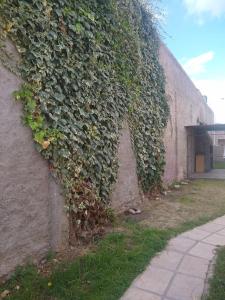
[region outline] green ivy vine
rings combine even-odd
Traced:
[[[137,163],[139,181],[144,191],[148,191],[153,187],[160,184],[164,165],[164,149],[162,139],[168,116],[168,107],[165,96],[163,71],[158,59],[159,39],[156,26],[151,15],[138,0],[26,0],[1,0],[1,36],[8,37],[13,40],[22,58],[19,71],[26,83],[15,95],[16,99],[21,100],[24,105],[24,123],[32,129],[37,148],[49,162],[52,173],[60,179],[65,191],[66,203],[72,217],[72,225],[77,232],[87,231],[103,224],[105,203],[109,200],[110,190],[117,174],[117,153],[119,134],[122,122],[125,118],[130,126]]]

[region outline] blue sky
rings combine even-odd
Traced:
[[[161,0],[160,7],[164,10],[163,27],[165,32],[164,37],[165,42],[169,48],[202,93],[203,95],[207,95],[209,106],[214,110],[215,116],[215,122],[221,123],[225,123],[225,100],[220,100],[225,97],[225,0]]]

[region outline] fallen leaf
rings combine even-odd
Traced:
[[[13,24],[14,23],[10,22],[7,24],[6,25],[4,29],[5,32],[10,32],[13,26]]]
[[[0,299],[4,299],[6,297],[10,294],[10,291],[8,290],[3,291],[0,295]]]
[[[49,147],[50,143],[50,142],[48,139],[46,142],[45,140],[42,144],[42,148],[44,149],[47,149]]]

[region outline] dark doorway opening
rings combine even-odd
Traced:
[[[211,125],[186,126],[187,134],[187,173],[189,178],[198,177],[196,178],[204,177],[208,178],[208,176],[221,177],[225,180],[225,124],[215,124]]]

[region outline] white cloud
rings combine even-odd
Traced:
[[[207,96],[208,98],[208,103],[211,108],[214,112],[215,116],[215,122],[218,123],[225,123],[225,79],[220,79],[222,80],[194,80],[196,87],[200,90],[202,94]]]
[[[214,17],[219,17],[225,14],[225,0],[183,0],[183,2],[187,9],[188,13],[200,16],[206,13],[208,13]]]
[[[182,65],[184,69],[190,77],[191,76],[197,74],[203,73],[205,70],[205,65],[214,58],[214,52],[210,51],[197,56],[192,58],[187,61],[183,64]]]

